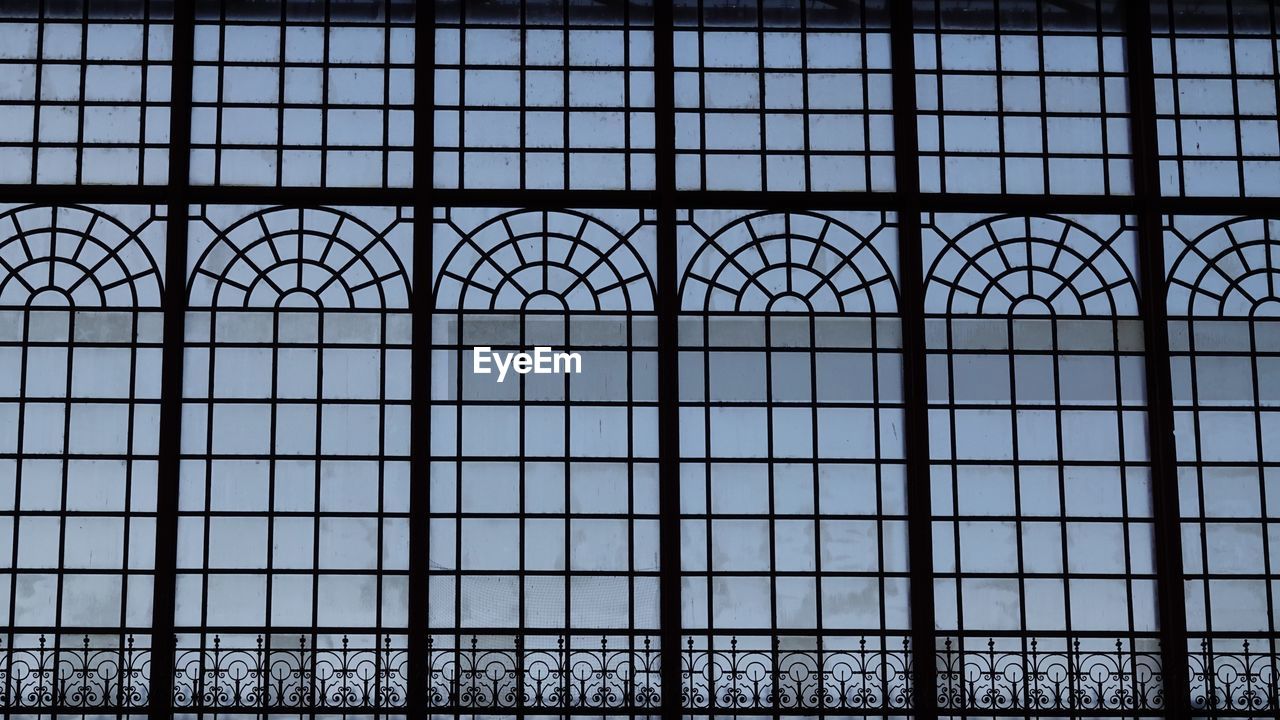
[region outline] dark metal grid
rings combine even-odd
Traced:
[[[414,108],[414,4],[400,0],[389,0],[362,7],[333,0],[231,2],[201,0],[196,3],[191,148],[191,181],[198,185],[361,187],[409,187],[413,186]]]
[[[439,209],[434,222],[435,305],[432,320],[433,367],[431,461],[429,591],[425,606],[432,660],[426,678],[431,708],[501,708],[596,707],[643,714],[656,710],[659,601],[656,343],[651,266],[655,243],[652,211],[519,211]],[[505,381],[470,373],[471,347],[484,344],[500,352],[536,347],[570,348],[583,354],[582,374],[546,377],[509,375]]]
[[[172,4],[158,0],[132,0],[111,4],[80,2],[33,2],[6,9],[0,21],[0,135],[0,183],[74,185],[103,183],[163,185],[167,182],[173,19]]]
[[[1137,198],[1139,287],[1146,357],[1146,397],[1148,408],[1148,443],[1153,473],[1151,492],[1155,522],[1155,557],[1158,585],[1160,649],[1166,711],[1170,717],[1188,716],[1194,695],[1202,692],[1188,681],[1188,659],[1186,653],[1186,609],[1180,571],[1182,548],[1178,522],[1180,515],[1174,460],[1174,430],[1170,385],[1169,339],[1164,298],[1168,293],[1158,200],[1160,193],[1154,82],[1129,83],[1130,101],[1134,114],[1132,125],[1135,154],[1135,190]],[[1127,21],[1128,66],[1140,78],[1154,77],[1150,2],[1129,7]]]
[[[922,190],[935,192],[1127,194],[1133,192],[1124,49],[1123,3],[1107,0],[1061,4],[1018,0],[966,3],[943,0],[915,0],[916,66]]]
[[[892,219],[883,213],[720,213],[710,211],[681,217],[678,251],[683,262],[680,323],[681,493],[681,576],[685,602],[685,703],[698,710],[810,708],[839,711],[906,709],[910,704],[909,597],[901,361],[897,307],[897,241]]]
[[[1177,459],[1182,531],[1185,541],[1182,569],[1187,588],[1187,645],[1192,683],[1201,691],[1194,705],[1196,712],[1222,716],[1276,702],[1277,583],[1280,576],[1273,539],[1280,527],[1274,478],[1277,466],[1275,425],[1278,337],[1274,309],[1278,233],[1275,219],[1167,216],[1165,232],[1171,289],[1168,301],[1174,419],[1179,429]]]
[[[1280,71],[1277,67],[1280,31],[1275,3],[1240,0],[1209,2],[1202,0],[1163,0],[1152,3],[1153,56],[1161,190],[1168,196],[1275,196],[1280,194],[1280,121],[1277,117]]]
[[[675,161],[679,190],[885,191],[894,188],[893,143],[888,15],[885,0],[858,3],[730,4],[709,0],[680,0],[674,4]]]
[[[6,329],[0,348],[5,380],[0,403],[4,415],[0,471],[8,480],[0,497],[0,523],[6,571],[2,589],[6,630],[0,638],[0,705],[17,708],[55,705],[133,709],[147,704],[148,686],[141,671],[152,653],[150,591],[155,578],[154,566],[161,347],[160,302],[165,218],[159,207],[57,207],[19,206],[0,211],[0,269],[0,307]],[[67,672],[73,668],[92,669],[93,677]]]
[[[453,0],[435,5],[434,186],[445,188],[575,189],[603,188],[652,190],[655,186],[653,3],[649,0],[628,0],[613,4],[525,1],[506,3],[478,3]]]
[[[956,655],[942,675],[939,697],[945,708],[1002,708],[1044,711],[1101,707],[1148,715],[1161,712],[1155,605],[1155,575],[1140,322],[1133,271],[1135,234],[1128,218],[980,217],[930,215],[925,218],[925,251],[930,267],[925,287],[931,450],[934,465],[933,518],[937,625]],[[1078,687],[1073,695],[1036,697],[1019,691],[1018,680],[1045,681],[1027,669],[1022,673],[974,674],[974,665],[1006,666],[1035,652],[1071,667],[1071,653],[1080,654],[1066,680]],[[1099,657],[1113,660],[1111,677],[1095,684],[1083,668],[1096,672]]]
[[[716,193],[681,193],[680,203],[692,207],[730,206],[786,209],[800,205],[806,208],[821,206],[834,208],[874,209],[893,202],[902,207],[940,211],[955,210],[1040,213],[1049,211],[1064,212],[1125,213],[1144,208],[1187,213],[1222,214],[1256,214],[1269,212],[1269,202],[1259,198],[1212,199],[1208,198],[1161,198],[1154,183],[1144,183],[1142,167],[1147,160],[1156,157],[1154,123],[1148,132],[1142,128],[1155,102],[1141,103],[1142,95],[1149,93],[1150,85],[1136,80],[1129,83],[1130,93],[1134,96],[1136,149],[1139,169],[1136,174],[1137,195],[1133,197],[1044,196],[1040,195],[1014,196],[1005,198],[950,194],[946,195],[920,195],[912,191],[909,184],[901,185],[898,193],[891,195],[860,194]],[[0,196],[23,201],[33,199],[51,202],[64,202],[77,199],[122,202],[159,202],[174,198],[192,198],[204,202],[229,202],[260,201],[264,197],[262,191],[233,188],[197,188],[193,190],[179,182],[165,188],[88,187],[72,188],[44,185],[20,189],[0,188]],[[527,191],[521,196],[529,206],[553,207],[570,205],[623,207],[656,204],[670,208],[674,198],[673,179],[669,182],[659,182],[660,191],[656,194],[643,192],[619,193],[584,191],[571,193]],[[419,200],[429,195],[406,190],[366,191],[359,190],[336,194],[321,188],[278,188],[268,196],[283,204],[325,204],[337,202],[352,204],[396,204]],[[164,396],[166,410],[180,396],[181,378],[181,310],[184,304],[180,296],[170,292],[166,297],[166,326]],[[1176,582],[1162,582],[1161,587],[1162,616],[1169,622],[1162,623],[1164,665],[1172,670],[1186,664],[1177,660],[1181,652],[1175,648],[1182,642],[1169,642],[1170,637],[1176,641],[1186,636],[1178,627],[1181,613],[1168,613],[1168,599],[1177,598],[1174,608],[1180,606],[1181,596]],[[1131,59],[1131,78],[1153,77],[1148,63],[1151,54],[1142,52],[1149,25],[1144,8],[1135,8],[1137,12],[1131,12],[1127,35]],[[1148,329],[1148,364],[1148,391],[1158,393],[1162,382],[1167,386],[1167,374],[1159,360],[1168,356],[1155,341],[1157,334],[1150,332],[1152,315],[1162,315],[1162,311],[1152,309],[1156,303],[1144,303],[1143,313]],[[1155,398],[1151,399],[1153,449],[1157,466],[1171,467],[1164,464],[1159,446],[1163,443],[1171,446],[1172,414]],[[1163,283],[1163,269],[1149,257],[1148,252],[1153,228],[1159,228],[1159,222],[1152,223],[1149,209],[1140,215],[1140,226],[1144,239],[1142,274],[1145,287],[1160,287]],[[497,196],[509,199],[510,195],[481,191],[436,191],[429,196],[453,205],[492,206],[499,203]],[[165,559],[166,532],[158,534],[158,565],[161,569],[157,586],[157,638],[164,639],[165,607],[172,604],[164,602],[164,566],[173,567]],[[1167,541],[1177,539],[1177,510],[1161,500],[1161,486],[1158,482],[1154,488],[1156,496],[1157,526],[1162,528],[1160,534]],[[173,278],[181,278],[186,262],[174,263],[175,256],[185,253],[185,227],[178,223],[171,225],[169,264],[176,272],[166,273]],[[169,421],[162,420],[162,467],[170,448],[176,448],[176,418],[168,411]],[[165,508],[176,507],[176,495],[171,486],[161,482],[161,521],[173,517]],[[896,49],[910,47],[908,24],[895,23],[895,60],[904,58]],[[910,126],[913,114],[904,111],[914,103],[900,101],[910,94],[898,93],[896,106],[902,109],[895,117],[896,124]],[[152,663],[153,683],[163,687],[170,674],[164,670],[164,652]],[[904,262],[909,263],[913,222],[903,225]],[[189,51],[183,52],[184,32],[177,32],[175,37],[177,66],[181,69],[184,55],[189,58]],[[184,72],[178,71],[174,91],[178,106],[190,106],[183,99]],[[663,30],[671,28],[660,8],[658,27],[659,65],[662,61]],[[923,601],[931,600],[931,592],[917,590],[913,613],[919,616]],[[1162,560],[1160,574],[1164,578],[1178,577],[1178,570]],[[911,309],[908,292],[904,297],[904,311],[911,325],[919,315]],[[1165,713],[1173,716],[1183,716],[1187,713],[1175,701]],[[168,717],[168,710],[161,705],[152,705],[152,717]],[[908,330],[906,363],[909,369],[915,353],[910,349],[912,333]],[[672,143],[662,143],[666,123],[658,122],[659,147],[673,147]],[[911,145],[898,142],[898,155],[915,155]],[[670,152],[659,152],[657,164],[660,168],[670,160]],[[188,116],[184,113],[174,113],[174,125],[181,127]],[[679,680],[674,674],[677,664],[667,663],[666,677]],[[916,384],[908,380],[909,407],[918,408],[920,404],[909,401]],[[668,421],[663,424],[663,437],[669,437],[675,424]],[[912,522],[914,538],[928,523]],[[184,19],[180,9],[177,26],[191,27],[190,19]],[[170,157],[171,163],[183,166],[186,157]],[[927,630],[921,622],[914,632],[928,636]],[[675,593],[666,593],[663,607],[668,606]],[[1161,555],[1171,554],[1166,544],[1158,548]],[[658,106],[662,116],[664,93],[660,92]],[[939,648],[939,663],[943,662],[947,652]],[[917,714],[930,714],[922,702]],[[895,62],[895,68],[909,68],[909,63]],[[909,463],[915,464],[916,451],[912,451]],[[667,624],[663,634],[671,633],[674,628]],[[663,348],[673,348],[674,342],[664,342]],[[925,683],[917,683],[917,698],[921,695],[920,689]],[[1144,298],[1158,298],[1158,294],[1146,293]],[[917,442],[924,434],[918,431],[914,433]],[[924,564],[917,563],[913,565],[917,573]],[[187,133],[177,132],[172,137],[185,137]],[[661,88],[664,78],[658,77],[656,81]],[[1175,692],[1173,698],[1181,698],[1183,692]],[[665,567],[678,567],[678,564],[665,563]],[[660,294],[659,303],[670,292]],[[899,179],[904,163],[899,162]],[[153,696],[162,696],[165,692],[153,692]],[[664,338],[674,339],[673,335],[662,334]],[[1253,714],[1269,711],[1254,709]],[[675,383],[665,383],[664,387],[673,387]],[[1175,677],[1167,677],[1166,682],[1173,682]],[[907,137],[906,133],[899,132],[899,137]],[[904,217],[915,215],[904,212]]]
[[[199,710],[245,707],[327,708],[396,707],[405,704],[404,652],[408,581],[410,297],[406,264],[412,230],[404,209],[247,209],[194,207],[186,324],[176,606],[179,610],[175,706]],[[280,668],[296,666],[298,671],[282,677]],[[241,672],[256,659],[258,672]]]

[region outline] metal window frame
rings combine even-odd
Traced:
[[[1275,199],[1252,197],[1194,198],[1160,194],[1150,8],[1146,2],[1126,3],[1126,34],[1135,192],[1125,196],[924,194],[920,191],[912,3],[893,1],[890,23],[897,187],[895,192],[676,191],[672,5],[660,1],[655,7],[656,191],[433,189],[432,184],[434,3],[421,3],[416,23],[415,188],[374,189],[192,186],[189,176],[195,14],[192,3],[175,3],[168,185],[158,186],[41,185],[0,187],[0,201],[167,204],[169,217],[165,274],[163,372],[151,686],[147,714],[155,720],[172,716],[174,628],[179,459],[188,232],[185,218],[191,204],[252,202],[282,205],[401,205],[415,208],[415,245],[429,245],[431,208],[446,205],[481,207],[517,203],[530,208],[585,207],[657,208],[658,212],[659,421],[662,594],[662,713],[671,718],[690,711],[682,709],[678,468],[676,208],[833,209],[892,209],[899,216],[909,508],[912,645],[931,649],[924,663],[916,657],[912,704],[915,717],[932,720],[939,715],[935,650],[934,609],[924,350],[923,270],[919,253],[921,213],[954,210],[1029,213],[1070,212],[1132,214],[1138,218],[1149,425],[1153,469],[1160,626],[1166,704],[1162,712],[1168,718],[1189,717],[1188,640],[1182,582],[1180,518],[1176,485],[1162,214],[1274,215]],[[411,466],[417,479],[428,471],[431,284],[431,254],[418,251],[413,268],[414,351]],[[410,608],[421,608],[426,600],[427,530],[425,482],[412,485]],[[409,694],[404,713],[417,718],[438,710],[429,707],[421,664],[427,630],[425,612],[409,613]]]

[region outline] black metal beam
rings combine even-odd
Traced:
[[[159,454],[157,476],[157,512],[155,562],[152,613],[152,654],[150,670],[149,717],[153,720],[172,719],[172,703],[174,692],[176,587],[184,348],[187,295],[187,256],[188,236],[191,116],[194,40],[194,7],[192,3],[177,3],[174,9],[173,54],[170,124],[169,174],[166,198],[168,211],[165,276],[163,299],[163,338]]]
[[[674,18],[671,4],[659,2],[655,7],[654,29],[655,119],[655,175],[657,191],[657,257],[656,280],[658,322],[659,476],[660,548],[661,708],[664,717],[680,717],[682,713],[682,661],[681,566],[680,499],[678,356],[678,314],[679,310],[676,217],[674,41]]]
[[[899,310],[902,319],[903,382],[905,409],[905,449],[907,480],[912,668],[914,681],[912,705],[916,719],[932,720],[938,717],[935,609],[926,379],[924,296],[924,270],[921,254],[921,204],[912,4],[898,1],[891,6],[891,55],[894,119],[896,188],[899,249]]]
[[[413,170],[414,185],[421,190],[413,192],[414,224],[411,278],[412,348],[410,427],[410,502],[407,670],[407,715],[413,719],[430,715],[428,678],[430,670],[422,660],[428,657],[429,547],[431,340],[431,318],[433,310],[431,237],[433,209],[432,203],[433,165],[431,138],[434,132],[434,113],[415,112]],[[417,9],[415,20],[415,97],[419,103],[434,96],[435,3],[423,3]]]
[[[1139,272],[1142,284],[1141,303],[1146,352],[1145,376],[1148,411],[1148,440],[1152,469],[1152,491],[1162,674],[1167,718],[1191,717],[1188,672],[1186,609],[1182,578],[1182,556],[1166,295],[1166,278],[1160,184],[1150,3],[1144,2],[1127,3],[1127,56],[1130,78],[1128,85],[1134,158],[1135,191],[1138,203]]]
[[[471,207],[522,207],[534,209],[583,208],[655,208],[662,202],[659,191],[578,190],[431,189],[420,184],[415,188],[191,186],[185,190],[189,202],[199,204],[256,204],[289,207],[335,205],[358,206],[413,206],[422,192],[429,192],[436,206]],[[1135,195],[1069,195],[921,193],[916,200],[922,212],[1127,214],[1140,213],[1142,202],[1154,202],[1160,212],[1196,215],[1264,215],[1276,213],[1276,198],[1160,197],[1141,200]],[[680,190],[678,206],[691,209],[810,210],[882,210],[896,207],[901,198],[898,192],[817,192]],[[169,186],[32,185],[24,186],[0,186],[0,203],[92,204],[116,203],[167,204],[172,193]]]

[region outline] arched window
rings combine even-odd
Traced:
[[[1023,678],[1043,678],[1048,666],[1064,666],[1104,681],[1081,685],[1079,704],[1096,708],[1120,692],[1124,707],[1149,708],[1160,703],[1155,574],[1142,326],[1138,316],[1135,231],[1127,217],[995,216],[931,214],[924,217],[925,300],[936,615],[939,634],[940,695],[945,707],[1022,708],[1042,701],[1023,692]]]
[[[902,394],[901,335],[897,293],[897,237],[894,219],[884,213],[736,212],[688,211],[679,226],[680,288],[680,500],[684,649],[682,659],[690,705],[706,709],[809,708],[821,703],[828,708],[903,707],[907,697],[909,603]],[[841,670],[861,665],[868,672],[851,674]]]
[[[351,709],[402,705],[405,697],[404,652],[407,617],[410,344],[409,281],[411,218],[398,208],[302,209],[202,206],[191,220],[189,307],[186,319],[176,621],[178,645],[175,703],[182,708],[326,707]]]
[[[146,705],[148,686],[143,670],[150,660],[154,566],[162,327],[161,305],[164,221],[151,206],[91,207],[85,206],[0,206],[0,568],[0,609],[6,629],[0,636],[0,679],[10,706],[127,707]]]
[[[1167,218],[1165,235],[1169,280],[1168,307],[1172,381],[1189,651],[1193,677],[1211,693],[1205,701],[1215,707],[1245,707],[1257,675],[1238,685],[1227,680],[1270,666],[1277,651],[1275,630],[1280,611],[1280,569],[1275,542],[1280,528],[1280,494],[1274,465],[1280,457],[1280,316],[1280,220],[1272,218],[1174,217]]]
[[[658,504],[656,326],[653,279],[654,225],[650,211],[511,211],[451,208],[437,211],[433,235],[436,280],[432,340],[429,596],[427,612],[432,642],[427,660],[432,704],[458,707],[656,707],[658,703]],[[492,362],[487,374],[476,372],[475,355],[482,346],[499,355],[543,348],[580,354],[580,372],[499,376]]]

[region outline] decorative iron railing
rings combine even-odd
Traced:
[[[996,640],[988,640],[984,649],[962,649],[951,639],[946,639],[937,655],[939,708],[950,710],[1003,710],[1058,711],[1111,710],[1158,711],[1165,705],[1158,647],[1141,650],[1127,649],[1125,641],[1115,640],[1114,649],[1082,649],[1080,640],[1058,639],[1051,641],[1066,646],[1060,649],[1044,649],[1038,639],[1027,640],[1026,649],[997,649]]]
[[[376,638],[367,646],[352,646],[349,636],[343,636],[338,647],[311,647],[307,636],[300,636],[294,647],[267,647],[260,635],[252,647],[225,646],[220,637],[215,636],[206,648],[179,648],[176,655],[173,706],[184,709],[332,709],[353,710],[403,707],[406,702],[407,660],[405,648],[393,646],[392,636]]]
[[[432,707],[477,709],[542,708],[646,709],[660,706],[660,652],[649,637],[631,640],[603,637],[590,644],[575,645],[577,638],[517,637],[501,644],[474,636],[454,644],[452,636],[428,638],[428,702]]]
[[[867,638],[849,638],[854,647],[839,649],[806,647],[798,648],[783,647],[781,638],[773,638],[772,647],[753,649],[741,647],[738,638],[729,638],[726,648],[698,649],[691,637],[682,651],[683,707],[693,709],[812,709],[853,710],[906,709],[911,705],[912,668],[909,641],[905,638],[891,640],[884,646],[869,645]]]
[[[426,645],[426,701],[431,709],[491,710],[572,708],[629,711],[657,710],[661,703],[659,648],[650,638],[525,636],[451,636],[431,636]],[[792,648],[795,638],[716,638],[689,638],[681,650],[682,704],[691,715],[731,710],[890,711],[910,710],[914,683],[912,653],[906,638],[849,638],[837,648],[826,642]],[[946,639],[935,654],[939,707],[945,711],[1077,712],[1092,711],[1155,715],[1165,708],[1159,650],[1153,639],[1140,647],[1132,640],[1118,640],[1106,647],[1064,639],[1027,639],[1024,650],[997,644],[1021,640],[1006,638],[964,647],[956,639]],[[305,636],[289,647],[269,646],[260,637],[245,646],[233,646],[214,636],[204,648],[179,648],[176,658],[173,708],[187,710],[371,710],[405,708],[408,695],[408,652],[392,637],[377,637],[358,647],[345,636],[332,647],[317,647]],[[132,636],[112,647],[93,646],[104,639],[87,636],[69,643],[40,636],[28,644],[0,645],[0,711],[146,709],[149,703],[151,648],[138,646]],[[1259,652],[1254,641],[1242,640],[1237,650],[1206,640],[1191,654],[1188,678],[1192,708],[1205,715],[1273,716],[1280,707],[1280,658],[1267,643]]]
[[[1192,706],[1195,710],[1213,714],[1252,714],[1267,713],[1273,715],[1280,713],[1280,656],[1263,641],[1266,652],[1257,652],[1248,639],[1241,641],[1241,651],[1225,652],[1214,647],[1213,641],[1205,639],[1201,643],[1199,652],[1189,652],[1189,686]]]
[[[94,642],[88,635],[69,646],[56,644],[41,634],[31,646],[17,645],[6,647],[0,639],[0,709],[9,710],[56,708],[142,708],[148,705],[151,652],[149,648],[135,647],[135,637],[128,636],[119,647],[94,647]]]

